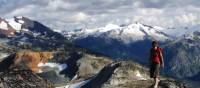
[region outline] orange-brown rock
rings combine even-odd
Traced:
[[[39,63],[45,63],[53,57],[53,56],[52,52],[41,52],[25,51],[20,51],[22,52],[18,52],[9,56],[3,60],[0,64],[1,67],[2,65],[5,69],[7,67],[8,69],[13,68],[28,70],[30,70],[36,73],[39,72],[40,68],[38,66]]]
[[[41,63],[45,63],[50,59],[53,57],[52,52],[35,52],[27,51],[24,51],[16,53],[14,60],[13,66],[15,66],[24,67],[33,71],[34,72],[39,72],[39,69],[38,64]]]

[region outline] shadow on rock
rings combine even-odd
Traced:
[[[78,68],[77,61],[83,57],[83,55],[76,52],[74,52],[70,54],[70,58],[69,58],[66,60],[61,63],[63,63],[67,64],[67,68],[60,72],[60,74],[63,74],[71,79],[75,76],[77,71],[78,71]]]
[[[187,88],[184,83],[179,82],[172,80],[162,80],[159,82],[159,86],[162,88]]]
[[[15,54],[11,54],[11,55],[3,59],[0,63],[0,72],[3,72],[9,69],[9,68],[14,62],[13,61],[15,57]]]
[[[83,86],[80,88],[101,88],[101,85],[108,81],[114,72],[116,68],[117,68],[122,64],[118,62],[114,63],[112,63],[104,67],[99,73],[100,74],[96,74],[98,75],[92,79],[87,83]]]

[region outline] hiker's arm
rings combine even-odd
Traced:
[[[161,63],[162,67],[164,67],[164,61],[162,53],[160,51]]]
[[[149,55],[149,60],[148,61],[149,65],[151,65],[151,61],[152,63],[151,58],[151,51]]]

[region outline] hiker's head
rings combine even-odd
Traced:
[[[152,47],[157,47],[158,46],[158,42],[156,41],[152,41]]]

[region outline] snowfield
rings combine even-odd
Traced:
[[[7,19],[9,25],[13,28],[18,32],[21,30],[22,24],[18,23],[19,22],[16,22],[14,18],[10,18],[12,19]]]

